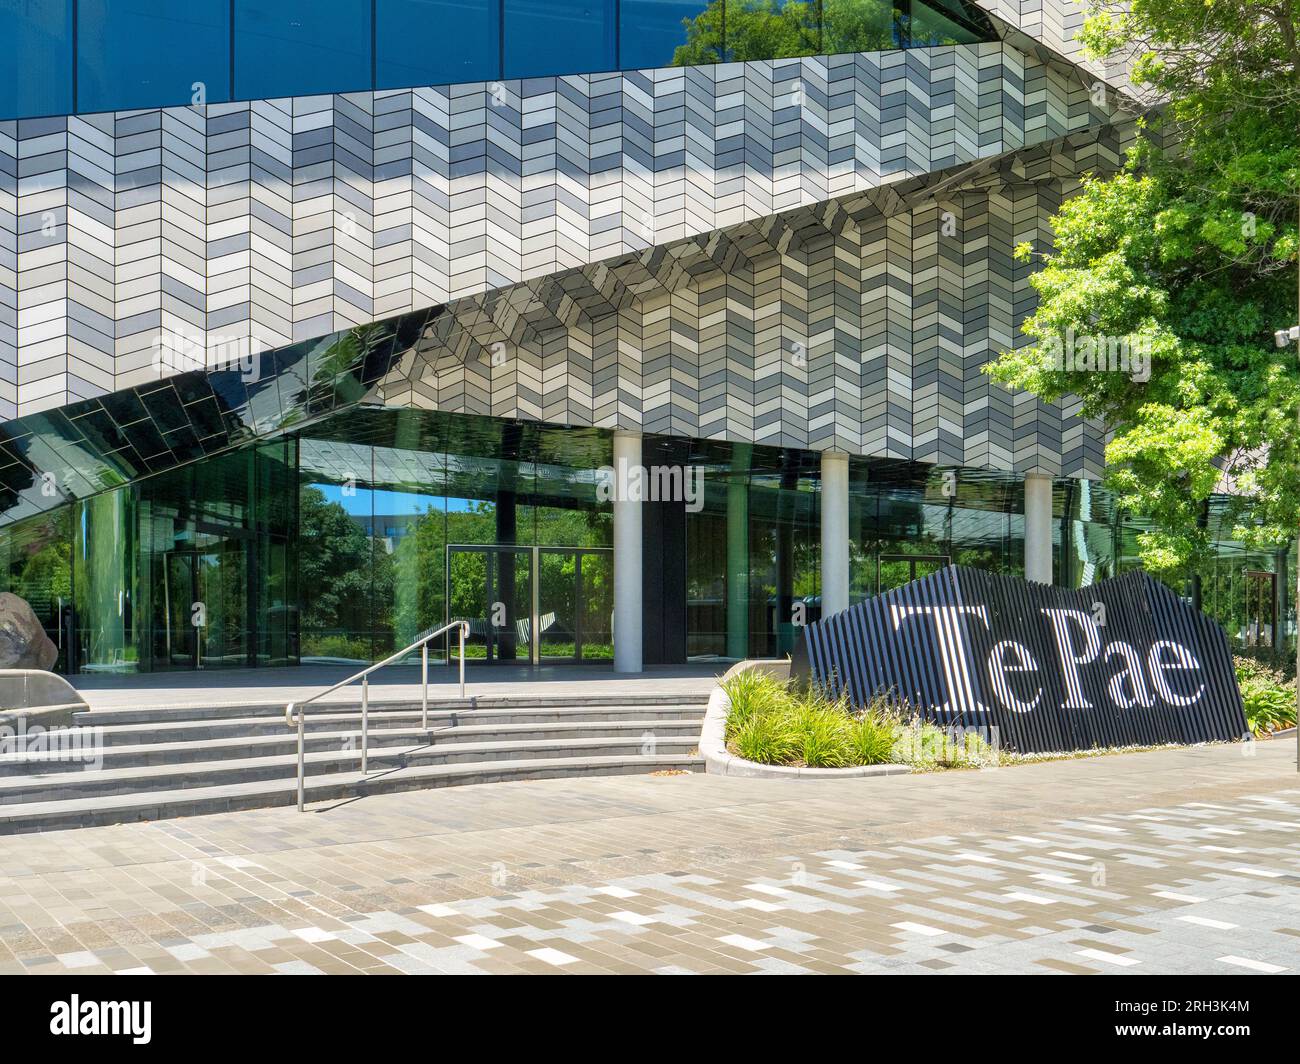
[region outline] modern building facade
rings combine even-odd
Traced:
[[[611,662],[615,667],[788,653],[802,624],[952,561],[1077,587],[1134,566],[1139,527],[1099,488],[1105,434],[1070,407],[1004,391],[979,371],[998,351],[1016,346],[1034,295],[1015,245],[1050,246],[1049,217],[1085,174],[1114,170],[1136,131],[1121,75],[1083,64],[1071,39],[1078,13],[1062,0],[791,0],[193,0],[0,0],[13,68],[40,73],[0,90],[0,575],[39,612],[69,671],[186,669],[380,659],[447,619],[469,619],[475,658],[510,663]],[[1249,554],[1224,533],[1218,560],[1185,587],[1242,643],[1281,644],[1295,630],[1286,556]],[[650,498],[629,499],[617,471],[646,468]]]

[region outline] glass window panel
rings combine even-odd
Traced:
[[[230,100],[229,71],[229,0],[187,0],[181,5],[168,0],[80,0],[78,11],[78,110],[83,112],[191,104],[200,83],[208,103]]]
[[[737,0],[726,0],[725,59],[730,62],[818,55],[820,34],[816,3],[808,0]]]
[[[891,49],[899,45],[899,14],[893,0],[823,0],[823,46],[827,54]]]
[[[960,0],[912,0],[912,11],[909,29],[909,47],[919,47],[973,43],[989,39],[982,16]]]
[[[235,94],[240,100],[361,90],[371,87],[371,6],[368,0],[235,0]]]
[[[374,515],[373,492],[370,487],[371,448],[358,444],[306,439],[300,441],[299,533],[298,552],[299,582],[303,590],[301,624],[301,653],[303,660],[349,663],[371,661],[373,628],[384,628],[384,619],[392,601],[391,585],[393,574],[387,553],[376,549],[371,536]],[[372,591],[377,584],[379,608],[372,609]]]
[[[60,650],[55,669],[65,672],[68,667],[66,649],[71,644],[69,623],[72,607],[72,506],[63,506],[51,512],[26,519],[0,531],[0,591],[7,591],[25,600],[40,621],[47,635]]]
[[[640,69],[717,63],[722,57],[723,0],[705,3],[700,0],[623,0],[620,9],[620,65],[625,69]]]
[[[77,504],[74,556],[75,577],[74,582],[75,618],[80,670],[93,672],[136,672],[141,661],[136,619],[139,561],[136,514],[138,501],[134,489],[129,486],[98,494]]]
[[[500,76],[499,31],[499,8],[495,0],[378,0],[376,11],[376,56],[377,88],[395,88],[493,79]],[[446,40],[454,40],[454,47],[442,46]]]
[[[581,554],[580,592],[581,596],[581,635],[580,656],[583,661],[613,660],[613,558],[612,551],[589,551]]]
[[[0,5],[0,40],[5,41],[6,61],[11,68],[0,82],[0,119],[69,113],[73,110],[72,87],[71,0],[17,0]]]
[[[505,76],[511,78],[544,76],[568,73],[596,72],[615,69],[613,0],[505,0]]]
[[[256,461],[257,484],[255,526],[258,532],[257,559],[252,591],[257,597],[256,631],[257,635],[256,664],[273,666],[298,663],[299,593],[297,555],[297,439],[287,439],[259,446]]]
[[[444,624],[446,573],[446,499],[441,495],[445,474],[445,459],[441,453],[375,447],[373,509],[371,531],[375,562],[376,614],[386,620],[378,629],[375,657],[386,656],[412,643],[421,633]],[[431,645],[431,659],[441,660],[445,644],[443,640]],[[417,652],[411,661],[420,660]]]

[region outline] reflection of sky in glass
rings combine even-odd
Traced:
[[[344,495],[342,485],[316,483],[311,486],[321,491],[327,502],[340,504],[349,515],[368,516],[372,513],[383,515],[410,515],[423,514],[431,507],[440,513],[445,506],[450,512],[467,512],[474,508],[476,501],[457,498],[444,499],[444,497],[380,489],[373,490],[359,486],[350,494]]]

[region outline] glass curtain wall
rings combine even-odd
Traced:
[[[612,508],[597,498],[595,470],[612,459],[608,434],[480,418],[446,417],[405,410],[352,413],[313,430],[301,438],[298,497],[303,582],[302,659],[355,662],[386,657],[451,618],[471,621],[469,655],[515,661],[531,657],[534,605],[537,609],[541,652],[548,658],[569,660],[580,653],[585,660],[612,658],[611,620],[612,608]],[[440,640],[433,656],[443,659],[446,644]]]
[[[285,438],[231,451],[31,516],[0,529],[0,589],[24,597],[59,650],[58,669],[68,671],[159,671],[378,660],[452,618],[471,622],[471,656],[499,662],[609,661],[613,652],[612,506],[599,490],[599,470],[613,460],[609,432],[405,410],[358,408]],[[792,651],[801,626],[820,618],[820,457],[813,452],[711,441],[649,440],[646,455],[667,455],[697,472],[700,493],[659,524],[665,567],[658,594],[683,618],[687,659],[781,656]],[[1023,574],[1023,485],[1010,474],[855,458],[850,463],[850,600],[857,603],[954,562],[1013,575]],[[1280,649],[1295,637],[1295,551],[1250,550],[1234,540],[1226,505],[1216,500],[1206,517],[1217,549],[1200,571],[1169,578],[1170,586],[1217,618],[1237,646]],[[1097,484],[1063,479],[1054,485],[1055,580],[1079,588],[1136,567],[1143,523],[1120,513]]]
[[[801,626],[821,618],[819,454],[746,445],[695,443],[690,461],[703,469],[703,507],[686,515],[688,657],[698,659],[784,656],[792,651]],[[946,470],[900,462],[857,459],[850,461],[850,602],[859,602],[954,562],[1009,573],[1023,572],[1023,495],[1016,478],[974,470]]]
[[[851,463],[850,494],[850,602],[858,602],[931,573],[951,562],[1008,574],[1023,574],[1023,492],[1016,478],[978,470],[930,467],[909,463],[862,460]]]
[[[224,103],[230,101],[694,65],[995,41],[997,36],[984,12],[964,0],[185,0],[28,0],[0,4],[0,38],[6,42],[14,68],[31,75],[0,82],[0,119],[114,110]]]

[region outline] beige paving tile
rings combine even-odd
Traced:
[[[698,776],[616,778],[503,784],[374,797],[299,814],[288,808],[0,839],[0,971],[117,971],[144,967],[176,973],[303,971],[389,973],[430,970],[557,974],[651,971],[1014,971],[1080,973],[1115,970],[1126,960],[1140,972],[1211,970],[1226,953],[1294,970],[1300,851],[1293,827],[1300,815],[1292,748],[1263,744],[1253,759],[1230,747],[1208,747],[1035,765],[992,772],[792,784]],[[1214,949],[1213,928],[1179,919],[1190,906],[1230,905],[1234,947]]]

